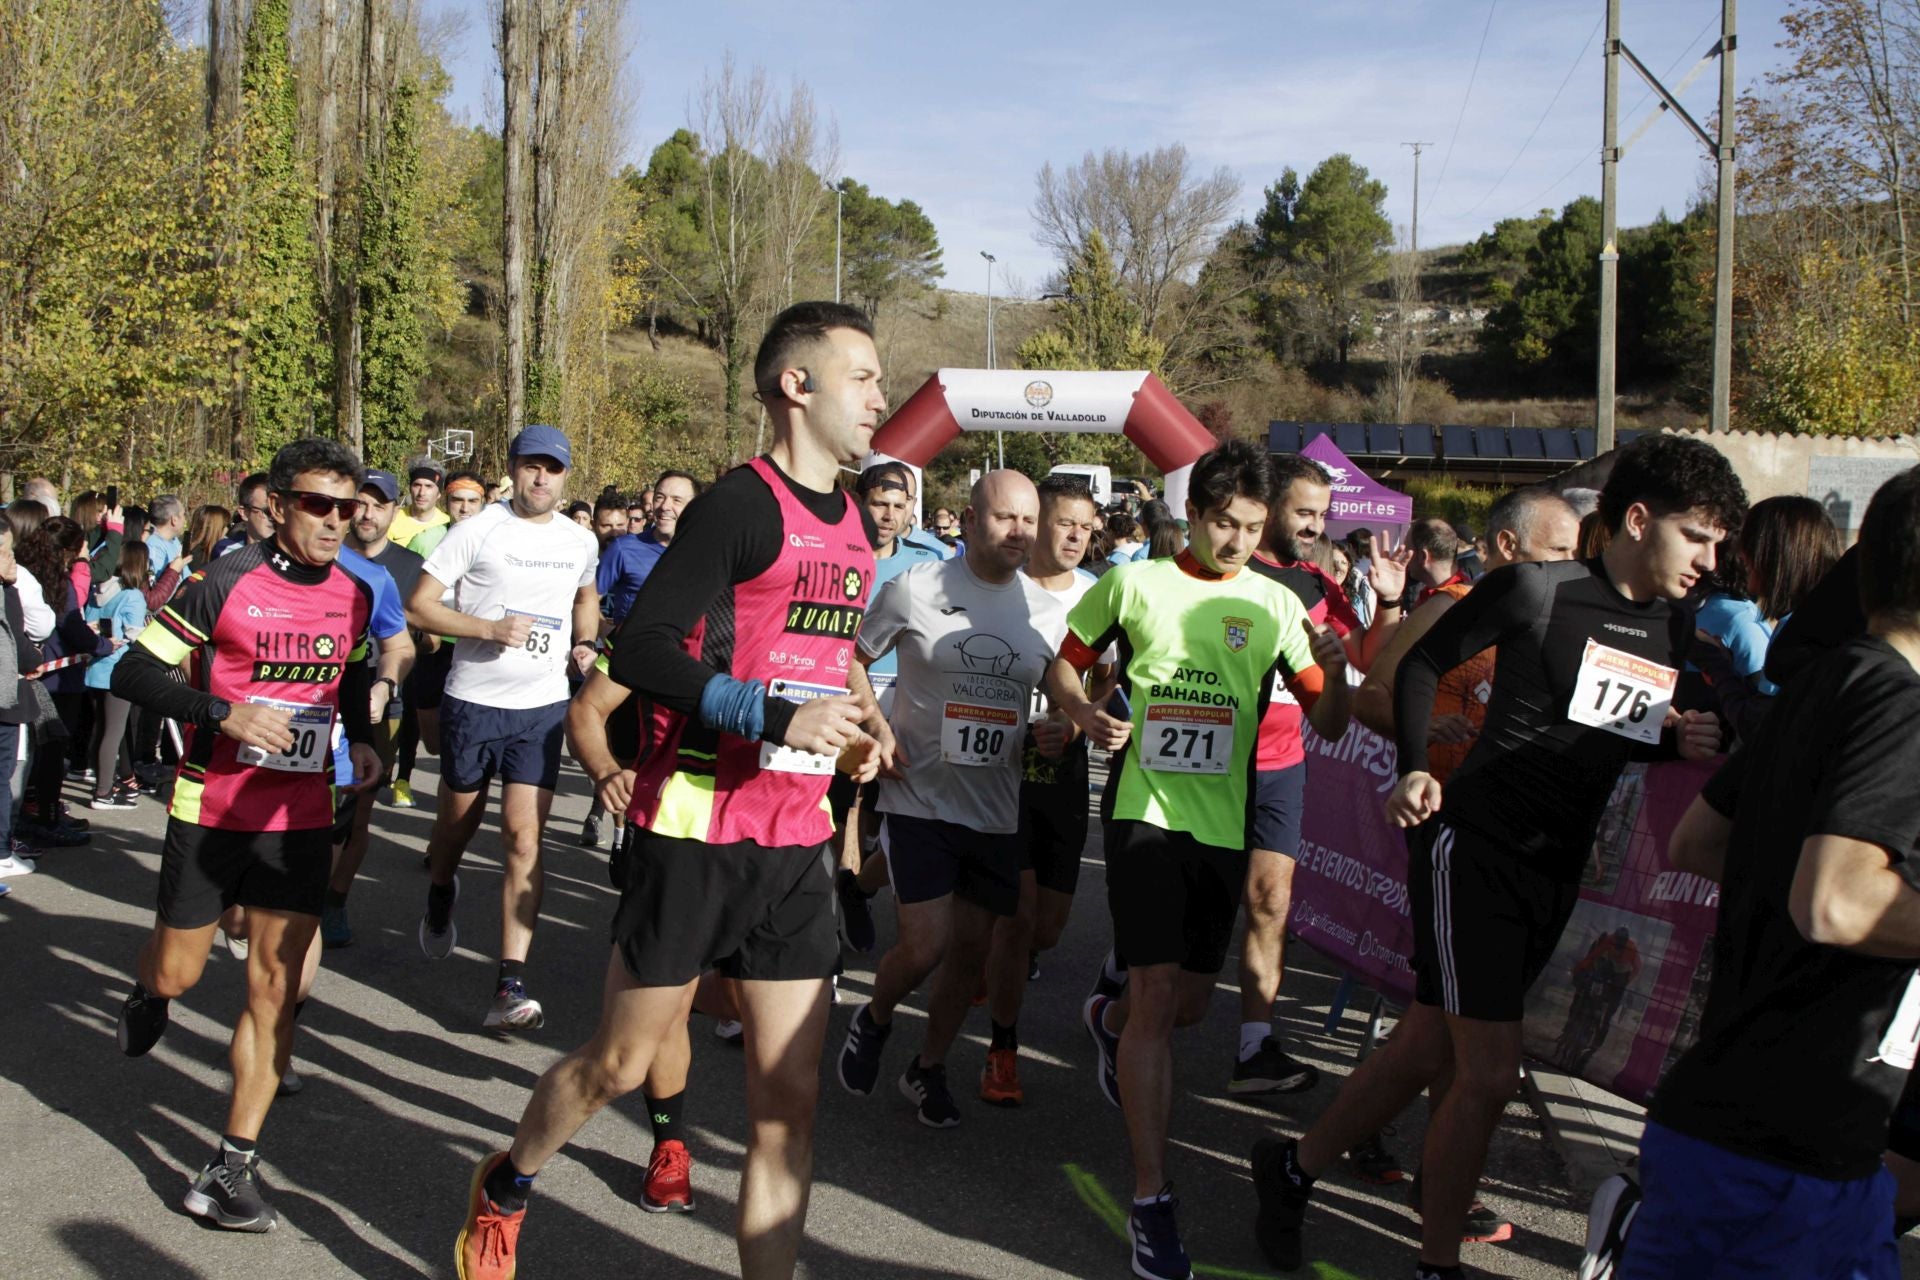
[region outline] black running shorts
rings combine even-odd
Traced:
[[[1113,920],[1115,949],[1130,966],[1177,964],[1189,973],[1216,974],[1224,967],[1249,863],[1247,852],[1202,843],[1187,833],[1170,831],[1145,822],[1107,818],[1103,823],[1109,909]]]
[[[615,860],[621,892],[611,932],[629,974],[642,986],[682,986],[711,968],[740,980],[786,981],[830,978],[839,959],[835,895],[826,845],[767,847],[745,841],[723,844],[660,836],[629,822]]]
[[[161,924],[186,931],[214,924],[228,906],[236,905],[319,916],[331,870],[331,844],[329,828],[272,832],[245,832],[206,827],[170,818],[164,835],[157,906]]]
[[[939,820],[889,813],[881,815],[881,844],[887,858],[891,883],[899,903],[911,905],[951,895],[967,900],[999,916],[1014,916],[1019,904],[1019,868],[1015,840],[1007,834],[985,834],[960,825]]]
[[[454,654],[454,644],[443,638],[435,650],[419,654],[406,682],[403,695],[406,702],[418,711],[437,711],[441,705]]]
[[[1024,782],[1021,789],[1018,838],[1019,870],[1034,872],[1037,887],[1070,896],[1075,892],[1089,829],[1088,787],[1084,768],[1077,778],[1057,783]]]
[[[1543,873],[1476,833],[1435,819],[1406,833],[1410,852],[1408,885],[1414,932],[1415,999],[1455,1015],[1489,1021],[1520,1022],[1527,991],[1548,964],[1577,902],[1579,887]]]

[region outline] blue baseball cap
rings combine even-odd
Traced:
[[[383,502],[392,503],[398,500],[400,489],[398,481],[394,474],[382,469],[370,468],[365,471],[360,488],[371,489],[378,493]]]
[[[523,428],[512,440],[509,450],[509,459],[527,456],[551,457],[570,470],[571,464],[570,445],[565,435],[558,429],[550,425],[534,424]]]

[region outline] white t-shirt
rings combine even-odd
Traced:
[[[1066,601],[1042,589],[1022,572],[1003,585],[978,580],[961,557],[915,566],[883,586],[868,608],[856,643],[864,657],[875,658],[893,650],[899,659],[890,724],[909,761],[904,780],[881,779],[878,808],[881,812],[948,821],[988,835],[1017,831],[1022,751],[1033,694],[1057,650],[1065,625]]]
[[[531,616],[534,625],[524,645],[510,649],[494,642],[462,638],[457,645],[444,692],[461,700],[506,709],[545,707],[569,698],[567,670],[572,643],[574,599],[579,588],[594,585],[599,543],[591,531],[556,512],[547,522],[536,522],[516,516],[507,502],[499,502],[454,526],[426,561],[422,571],[454,589],[454,607],[462,613],[486,620],[500,619],[510,611]]]
[[[1048,633],[1056,656],[1064,640],[1067,629],[1066,619],[1071,610],[1099,579],[1085,569],[1075,568],[1071,582],[1064,590],[1056,591],[1040,588],[1062,603],[1062,610]],[[1036,720],[1041,718],[1051,706],[1051,699],[1046,695],[1043,687],[1036,687],[1030,705],[1030,718]],[[1099,658],[1099,663],[1111,665],[1118,662],[1117,645],[1111,645]]]

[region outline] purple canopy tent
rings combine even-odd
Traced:
[[[1411,497],[1376,482],[1351,461],[1334,443],[1330,436],[1321,434],[1301,449],[1301,456],[1314,460],[1327,470],[1332,480],[1332,496],[1326,531],[1329,537],[1338,539],[1355,530],[1364,528],[1377,535],[1383,530],[1389,531],[1390,546],[1403,542],[1407,527],[1413,519]]]

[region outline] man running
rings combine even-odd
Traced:
[[[688,510],[685,528],[658,564],[615,645],[607,680],[585,692],[609,715],[629,689],[649,699],[648,752],[639,771],[609,768],[594,783],[604,802],[629,816],[601,1019],[593,1039],[542,1076],[508,1151],[487,1155],[475,1171],[455,1255],[462,1280],[509,1280],[533,1178],[600,1107],[643,1084],[664,1042],[684,1024],[688,992],[707,969],[735,978],[744,1036],[750,1136],[741,1181],[737,1236],[744,1280],[783,1280],[794,1272],[811,1179],[813,1122],[830,977],[839,956],[825,846],[833,830],[822,803],[837,757],[869,776],[891,757],[891,737],[851,656],[874,570],[871,551],[853,498],[837,487],[838,469],[864,455],[886,405],[870,320],[856,307],[810,301],[776,315],[754,362],[755,387],[774,425],[770,452],[728,474]]]
[[[868,666],[891,652],[899,661],[889,721],[905,761],[900,778],[880,782],[881,837],[898,906],[898,938],[877,966],[871,1002],[854,1012],[836,1070],[843,1088],[870,1096],[879,1078],[882,1053],[898,1004],[932,976],[926,1031],[919,1052],[897,1083],[924,1126],[951,1128],[962,1119],[946,1082],[945,1060],[980,983],[995,922],[1015,915],[1020,898],[1018,831],[1021,761],[1029,707],[1051,660],[1062,602],[1021,573],[1037,532],[1040,500],[1032,482],[1015,471],[993,471],[976,483],[963,517],[965,555],[922,565],[892,580],[876,595],[858,637],[858,658]],[[1049,735],[1051,755],[1065,748],[1065,734]]]
[[[1719,749],[1719,724],[1712,715],[1691,712],[1667,725],[1672,691],[1694,633],[1688,594],[1715,566],[1717,545],[1741,522],[1745,493],[1726,459],[1703,441],[1664,435],[1643,438],[1619,451],[1599,507],[1612,541],[1595,560],[1511,565],[1486,576],[1409,650],[1395,677],[1394,714],[1401,778],[1388,803],[1388,817],[1411,831],[1409,885],[1415,929],[1416,1001],[1385,1046],[1362,1063],[1321,1118],[1299,1141],[1262,1138],[1252,1155],[1260,1206],[1255,1233],[1269,1261],[1287,1271],[1301,1264],[1301,1228],[1313,1181],[1451,1069],[1452,1079],[1428,1126],[1422,1170],[1422,1244],[1414,1275],[1422,1280],[1457,1277],[1462,1231],[1490,1138],[1518,1080],[1524,995],[1551,955],[1572,911],[1601,812],[1627,760],[1674,754],[1703,760]],[[1429,729],[1440,676],[1495,644],[1500,650],[1485,722],[1474,749],[1444,787],[1429,771]]]
[[[511,1031],[536,1029],[545,1021],[541,1004],[529,995],[524,973],[544,888],[540,841],[558,777],[568,696],[568,667],[590,665],[598,636],[599,610],[594,581],[598,547],[590,531],[557,514],[572,456],[566,436],[551,426],[533,425],[516,434],[508,449],[513,496],[455,527],[427,559],[408,605],[408,620],[423,632],[459,638],[440,709],[443,751],[439,804],[428,848],[432,878],[418,936],[423,953],[435,960],[452,954],[458,935],[453,919],[459,862],[482,821],[489,782],[498,776],[503,853],[501,954],[494,999],[483,1025]],[[455,591],[455,608],[441,603],[449,586]]]
[[[1135,1275],[1184,1279],[1192,1270],[1179,1234],[1165,1165],[1173,1079],[1171,1040],[1174,1028],[1200,1023],[1227,952],[1247,871],[1249,796],[1258,726],[1277,678],[1288,686],[1321,734],[1335,740],[1345,732],[1349,699],[1343,645],[1328,629],[1313,627],[1296,595],[1247,569],[1276,495],[1270,458],[1251,444],[1232,440],[1195,463],[1186,510],[1190,545],[1176,556],[1115,566],[1076,605],[1046,685],[1052,700],[1093,743],[1115,754],[1102,802],[1108,893],[1116,951],[1130,964],[1127,990],[1118,1000],[1096,992],[1085,1004],[1084,1021],[1099,1051],[1099,1083],[1108,1101],[1123,1107],[1135,1170],[1130,1230]],[[1132,716],[1120,720],[1090,701],[1082,681],[1104,650],[1117,642],[1123,657],[1121,679]]]
[[[1901,1274],[1894,1223],[1895,1179],[1882,1164],[1890,1122],[1920,1048],[1920,899],[1911,870],[1920,852],[1920,810],[1912,796],[1920,763],[1920,468],[1886,481],[1868,504],[1855,559],[1868,632],[1809,656],[1754,739],[1723,765],[1676,827],[1668,853],[1675,867],[1722,884],[1715,964],[1698,1038],[1667,1074],[1653,1099],[1641,1145],[1643,1197],[1616,1274],[1623,1280],[1732,1275],[1762,1278],[1838,1276],[1893,1280]]]
[[[1060,713],[1051,713],[1038,696],[1028,711],[1016,843],[1020,872],[1020,897],[1017,914],[996,922],[986,971],[991,1039],[978,1093],[983,1102],[1014,1107],[1025,1101],[1018,1073],[1018,1019],[1038,954],[1056,945],[1067,923],[1088,833],[1090,781],[1087,742]],[[1079,477],[1052,474],[1039,483],[1040,523],[1031,558],[1024,572],[1034,586],[1056,598],[1063,607],[1047,616],[1050,652],[1057,652],[1066,634],[1066,616],[1098,579],[1079,567],[1101,518],[1089,489]],[[1104,701],[1116,655],[1109,650],[1089,673],[1098,701]]]
[[[454,637],[416,631],[418,650],[415,664],[402,690],[403,711],[395,751],[395,771],[390,793],[393,806],[408,809],[416,805],[410,785],[419,747],[423,742],[432,756],[440,755],[439,712],[454,651]],[[473,471],[461,471],[447,478],[445,490],[449,522],[425,527],[405,545],[424,561],[454,527],[477,514],[484,508],[484,481]],[[454,593],[450,590],[443,594],[442,603],[452,608]]]
[[[278,1216],[262,1197],[256,1173],[258,1135],[291,1055],[297,970],[317,927],[331,861],[331,736],[336,721],[350,739],[356,786],[370,783],[377,766],[369,735],[364,637],[373,608],[370,588],[334,564],[346,525],[358,509],[358,458],[336,442],[308,438],[285,447],[272,460],[268,502],[277,527],[274,537],[211,562],[149,624],[114,672],[114,694],[188,726],[164,841],[156,925],[140,952],[135,986],[119,1014],[118,1042],[128,1057],[146,1055],[167,1029],[169,1001],[191,989],[201,976],[220,915],[231,905],[247,908],[250,933],[246,1002],[231,1042],[232,1090],[221,1146],[194,1180],[184,1203],[188,1212],[223,1228],[257,1232],[273,1229]],[[171,671],[198,652],[200,687],[173,679]]]
[[[627,532],[629,520],[625,498],[610,487],[595,500],[592,515],[592,528],[600,547],[603,566],[607,547],[610,543]]]
[[[390,537],[398,546],[407,547],[423,530],[449,525],[450,515],[439,508],[444,474],[439,464],[423,456],[412,461],[408,469],[408,506],[396,514],[390,530]]]

